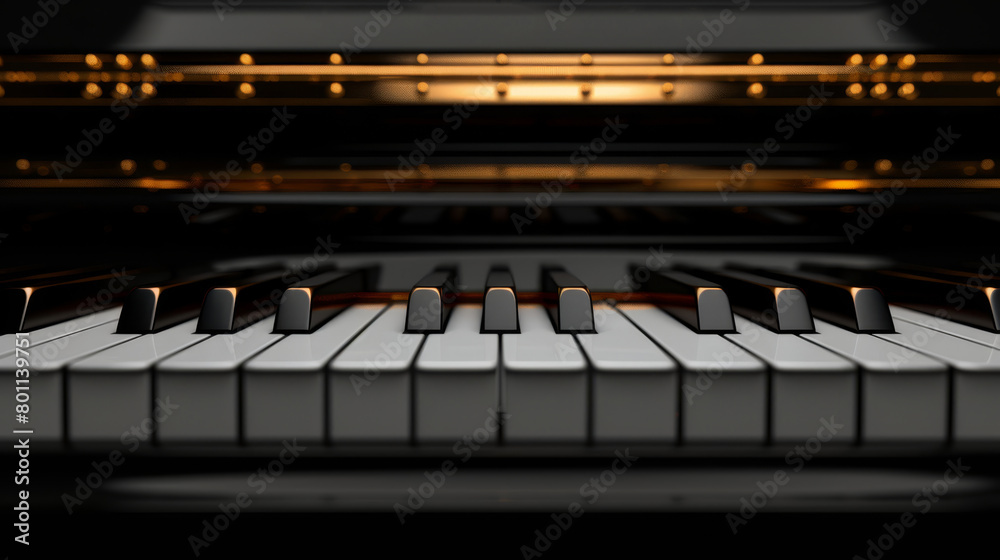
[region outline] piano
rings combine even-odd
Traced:
[[[9,41],[0,55],[0,290],[0,396],[9,413],[4,437],[14,461],[14,550],[105,550],[111,545],[176,557],[343,547],[380,553],[473,546],[478,553],[529,558],[638,549],[728,553],[796,547],[814,554],[867,558],[989,546],[1000,507],[1000,150],[1000,60],[993,3],[860,0],[492,2],[189,0],[72,3],[7,1],[0,9]]]

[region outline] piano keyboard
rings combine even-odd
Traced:
[[[157,421],[145,436],[163,447],[205,444],[232,446],[266,444],[290,439],[329,446],[372,444],[403,446],[449,445],[475,435],[477,443],[499,445],[785,445],[816,437],[846,445],[938,445],[1000,442],[1000,341],[995,290],[968,304],[956,321],[949,318],[939,286],[921,301],[912,284],[959,281],[910,275],[905,293],[839,280],[853,271],[710,269],[687,267],[651,275],[639,293],[595,293],[568,270],[542,268],[542,293],[520,293],[506,268],[492,268],[478,295],[457,292],[456,268],[442,267],[416,282],[405,301],[372,292],[371,270],[326,270],[290,286],[280,284],[280,272],[248,271],[166,280],[156,275],[105,309],[67,319],[79,280],[8,281],[2,288],[5,334],[0,335],[0,368],[10,377],[25,364],[15,354],[15,331],[28,333],[33,439],[58,446],[116,442],[149,418]],[[13,401],[13,384],[2,385],[0,398]],[[45,300],[31,298],[36,283]]]

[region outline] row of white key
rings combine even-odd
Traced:
[[[699,335],[658,308],[646,304],[594,305],[598,334],[557,334],[541,306],[522,305],[520,334],[479,334],[481,307],[463,304],[455,309],[444,334],[403,334],[404,305],[354,305],[308,336],[271,334],[272,318],[230,335],[194,334],[194,320],[151,335],[118,335],[111,320],[32,346],[31,428],[40,440],[111,441],[154,417],[156,436],[162,443],[265,442],[291,437],[335,443],[452,443],[473,435],[478,443],[498,440],[501,432],[508,443],[718,442],[755,443],[802,441],[826,429],[835,441],[868,443],[1000,440],[1000,413],[994,405],[1000,392],[1000,348],[985,345],[989,338],[960,332],[970,327],[895,307],[897,334],[859,335],[818,320],[816,334],[780,335],[737,316],[737,335]],[[0,357],[0,367],[14,370],[14,354]],[[116,314],[111,309],[96,322]],[[45,332],[60,333],[58,324]]]

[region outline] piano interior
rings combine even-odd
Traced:
[[[225,554],[331,545],[330,528],[366,551],[393,552],[474,542],[482,553],[525,558],[660,546],[719,554],[786,547],[866,558],[987,545],[1000,505],[1000,292],[998,276],[1000,51],[995,40],[996,6],[971,2],[828,1],[609,2],[207,1],[94,2],[86,6],[53,2],[8,2],[1,9],[9,44],[0,57],[0,360],[15,468],[15,542],[40,548],[132,546],[155,555]]]

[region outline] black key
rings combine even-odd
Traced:
[[[850,281],[857,281],[879,286],[890,302],[915,309],[994,332],[1000,332],[1000,289],[977,282],[963,281],[958,278],[940,278],[918,273],[892,269],[869,270],[825,265],[805,264],[802,268],[821,272]]]
[[[814,315],[829,322],[839,325],[860,333],[894,333],[895,329],[887,302],[878,288],[842,282],[834,278],[815,273],[796,271],[750,269],[749,272],[790,283],[799,287],[807,294]]]
[[[513,277],[508,268],[497,267],[491,270],[486,281],[483,304],[481,333],[519,333],[519,327],[516,288]]]
[[[206,294],[214,287],[235,281],[242,274],[236,273],[209,273],[199,275],[187,280],[160,285],[137,288],[131,291],[125,299],[116,331],[120,334],[139,334],[152,333],[198,316]]]
[[[132,287],[166,280],[170,275],[162,269],[127,269],[123,267],[106,273],[67,280],[63,278],[52,280],[46,275],[36,283],[29,280],[16,282],[11,286],[0,289],[0,334],[28,331],[105,309],[119,302]]]
[[[368,291],[372,289],[370,282],[375,271],[361,269],[353,270],[327,272],[299,282],[284,291],[277,311],[274,333],[309,333],[345,309],[356,292]]]
[[[642,285],[642,290],[654,294],[654,301],[676,318],[699,333],[733,333],[735,329],[732,311],[728,297],[720,286],[683,272],[651,272],[649,280]]]
[[[410,291],[407,307],[405,332],[412,333],[440,333],[444,331],[449,313],[458,296],[456,284],[457,280],[457,273],[455,267],[439,267],[416,283]]]
[[[591,295],[586,285],[570,273],[560,269],[542,269],[542,283],[543,291],[550,300],[547,307],[554,324],[556,332],[563,333],[596,333]]]
[[[686,271],[698,277],[712,281],[721,286],[729,298],[734,310],[751,320],[778,332],[790,333],[814,332],[814,325],[810,309],[805,294],[794,285],[748,273],[734,270],[712,271],[684,267]]]
[[[237,285],[212,288],[205,297],[198,321],[197,332],[203,333],[222,334],[233,333],[276,312],[282,294],[287,287],[286,274],[280,271],[271,271],[243,280]]]

